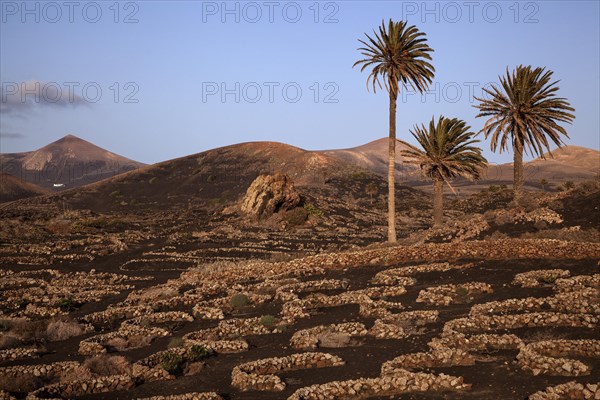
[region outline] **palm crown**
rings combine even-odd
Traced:
[[[415,127],[411,132],[412,136],[417,140],[422,149],[421,149],[404,142],[410,149],[402,151],[402,155],[408,158],[408,163],[417,164],[426,175],[434,180],[445,180],[458,176],[462,176],[471,179],[478,179],[482,169],[487,163],[480,148],[472,145],[480,141],[472,138],[476,135],[470,129],[465,122],[455,118],[451,119],[441,116],[436,123],[433,117],[427,130],[425,125]]]
[[[535,68],[520,65],[510,74],[507,68],[506,76],[500,78],[500,87],[494,85],[489,89],[483,89],[491,98],[487,99],[475,98],[481,103],[475,106],[480,111],[477,117],[490,117],[486,122],[482,130],[486,138],[491,135],[491,148],[494,152],[500,146],[500,152],[514,145],[544,158],[544,148],[550,151],[548,139],[558,146],[563,144],[561,135],[568,138],[568,134],[558,122],[572,123],[575,116],[569,112],[574,111],[566,99],[557,97],[556,92],[560,89],[556,85],[559,81],[551,82],[552,72],[540,67]]]
[[[384,86],[392,95],[397,96],[399,89],[399,81],[406,88],[408,84],[416,91],[423,92],[432,81],[436,69],[426,60],[432,60],[430,53],[434,51],[427,45],[426,35],[414,26],[408,26],[406,21],[393,22],[390,18],[387,28],[383,20],[378,33],[374,31],[374,39],[366,34],[367,40],[358,40],[365,46],[358,49],[365,58],[355,62],[354,66],[362,65],[361,72],[370,67],[373,69],[367,79],[367,89],[371,83],[374,91],[382,87],[379,77],[384,78]]]

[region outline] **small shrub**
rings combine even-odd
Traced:
[[[274,328],[279,322],[279,320],[275,317],[271,315],[263,315],[260,320],[260,324],[268,328]]]
[[[304,208],[307,212],[309,216],[314,217],[321,217],[324,215],[323,211],[319,209],[311,203],[306,203],[304,206]]]
[[[167,347],[170,349],[173,348],[183,347],[184,343],[182,338],[180,337],[173,337],[169,342]]]
[[[162,355],[160,365],[164,370],[173,375],[181,372],[184,362],[184,360],[182,356],[176,353],[167,351]]]
[[[240,308],[245,306],[249,304],[250,300],[249,297],[243,294],[236,294],[231,297],[230,301],[230,305],[235,308]]]
[[[488,191],[491,193],[495,193],[500,191],[500,187],[495,185],[491,185],[488,187]]]
[[[152,341],[152,338],[148,336],[144,335],[134,335],[127,338],[127,348],[131,349],[143,347],[150,345]]]
[[[64,298],[65,297],[61,298],[58,298],[60,299],[56,302],[55,306],[59,308],[63,311],[72,311],[76,308],[77,304],[72,297],[68,297]]]
[[[288,222],[291,225],[296,226],[303,225],[308,219],[309,214],[307,210],[301,207],[297,207],[293,209],[286,211],[284,215],[284,220]]]
[[[23,374],[16,376],[9,376],[5,375],[0,377],[0,387],[4,391],[11,393],[15,393],[26,394],[35,390],[43,386],[47,383],[45,380],[40,377],[37,377],[31,374]]]
[[[119,337],[115,337],[110,339],[106,342],[106,346],[107,346],[114,349],[118,351],[123,351],[127,349],[128,347],[128,342],[125,338]]]
[[[46,329],[46,335],[49,341],[58,341],[65,340],[71,337],[82,335],[84,332],[84,330],[80,324],[73,322],[57,320],[49,323]]]
[[[553,276],[545,276],[540,279],[541,281],[542,282],[548,284],[554,284],[556,281],[557,277]]]
[[[85,367],[94,374],[101,376],[119,375],[128,373],[130,369],[130,364],[124,356],[118,356],[100,355],[84,360],[83,366]]]
[[[121,192],[118,190],[114,190],[116,191],[111,192],[109,196],[113,198],[118,198],[123,196]]]
[[[455,293],[460,296],[463,297],[468,295],[469,291],[466,287],[460,286],[459,286],[455,288]]]
[[[46,338],[47,321],[41,320],[34,321],[22,320],[12,320],[10,331],[15,333],[17,335],[23,340],[27,342],[34,341],[45,340]]]
[[[204,347],[200,345],[192,345],[188,351],[186,358],[188,363],[192,363],[201,360],[210,356],[212,352]]]

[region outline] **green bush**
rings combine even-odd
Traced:
[[[321,217],[324,215],[323,211],[319,209],[311,203],[306,203],[304,206],[304,208],[307,212],[309,216],[314,217]]]
[[[463,297],[468,295],[469,291],[466,287],[460,286],[455,288],[455,293],[460,296]]]
[[[184,362],[184,360],[182,356],[174,352],[168,351],[162,354],[160,365],[162,368],[170,374],[176,374],[181,372]]]
[[[249,304],[251,302],[250,301],[249,297],[243,294],[236,294],[231,297],[230,301],[230,305],[235,308],[240,308],[245,306]]]
[[[212,352],[204,347],[200,345],[194,345],[188,350],[187,357],[187,361],[190,363],[196,362],[205,358],[206,358],[212,354]]]
[[[55,306],[59,308],[63,311],[71,311],[75,309],[77,305],[77,304],[72,297],[68,297],[64,298],[60,298],[59,299],[56,303]]]
[[[271,315],[263,315],[260,320],[260,324],[266,327],[267,328],[273,328],[279,323],[279,319]]]

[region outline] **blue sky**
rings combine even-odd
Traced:
[[[463,119],[477,131],[484,123],[476,115],[471,94],[481,95],[481,87],[497,80],[499,75],[521,63],[548,67],[560,81],[560,92],[576,109],[576,122],[568,128],[572,144],[600,149],[600,30],[599,1],[400,2],[396,1],[205,2],[201,1],[82,2],[31,2],[0,1],[0,77],[3,91],[0,116],[0,152],[31,151],[71,132],[112,151],[143,162],[151,163],[234,143],[259,140],[280,141],[308,149],[350,148],[388,135],[388,98],[386,92],[366,92],[366,74],[351,66],[359,57],[357,41],[387,18],[406,19],[426,33],[431,47],[436,74],[431,93],[424,96],[408,93],[400,96],[398,107],[398,136],[408,140],[410,128],[440,114]],[[497,162],[511,161],[511,154],[492,154],[487,142],[481,143],[489,160]]]

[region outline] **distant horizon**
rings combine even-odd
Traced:
[[[570,137],[565,144],[600,150],[600,1],[455,2],[385,1],[258,2],[150,1],[118,3],[84,2],[70,11],[62,2],[0,2],[0,153],[28,152],[56,140],[57,134],[71,132],[113,152],[150,164],[236,143],[255,141],[275,141],[311,150],[351,148],[388,136],[388,97],[386,91],[366,91],[367,73],[351,67],[360,57],[360,42],[386,19],[406,20],[427,35],[436,72],[428,93],[421,95],[402,90],[398,99],[397,138],[413,143],[409,130],[440,115],[462,119],[477,133],[484,123],[473,106],[488,85],[519,64],[542,66],[554,71],[553,80],[560,80],[558,96],[567,98],[576,111],[574,124],[565,126]],[[485,158],[499,164],[512,161],[512,152],[494,153],[480,135]]]

